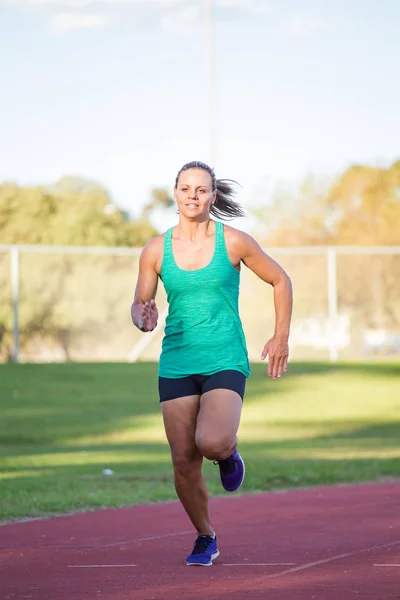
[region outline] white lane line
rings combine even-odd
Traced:
[[[131,567],[135,567],[138,565],[136,564],[104,564],[100,565],[67,565],[67,568],[114,568]]]
[[[184,531],[172,533],[155,536],[140,538],[122,542],[117,542],[104,545],[100,546],[103,548],[107,548],[116,546],[123,545],[130,543],[135,543],[139,542],[155,540],[167,538],[181,535],[192,534],[195,536],[195,532],[194,534],[192,529]]]
[[[372,566],[377,567],[400,567],[400,564],[375,564]]]
[[[105,548],[122,545],[125,545],[131,542],[131,540],[129,540],[125,541],[117,542],[109,544],[101,545],[101,548]]]
[[[292,566],[296,565],[296,563],[225,563],[221,566]]]
[[[297,572],[311,568],[317,566],[338,560],[351,557],[359,554],[392,547],[400,544],[400,540],[394,542],[382,545],[378,545],[348,553],[345,553],[316,561],[295,567],[273,574],[267,576],[266,579],[276,578],[285,575]]]

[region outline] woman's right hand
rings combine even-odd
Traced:
[[[154,299],[151,300],[140,305],[141,311],[138,317],[138,327],[141,331],[148,332],[153,331],[157,325],[158,319],[158,310]]]

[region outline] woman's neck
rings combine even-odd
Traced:
[[[205,237],[211,233],[214,221],[209,217],[201,221],[193,220],[189,220],[181,217],[179,222],[176,228],[176,232],[178,233],[179,237],[188,239],[191,241],[195,241],[201,239]]]

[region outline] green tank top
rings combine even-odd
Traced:
[[[226,249],[223,223],[216,222],[214,255],[210,263],[202,269],[188,271],[178,267],[173,256],[172,245],[172,228],[166,232],[164,240],[164,253],[160,277],[165,287],[169,307],[159,366],[159,376],[169,378],[180,378],[196,374],[208,376],[223,370],[236,370],[248,377],[250,372],[246,343],[238,308],[240,273],[231,263]]]

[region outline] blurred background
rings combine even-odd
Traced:
[[[400,352],[400,88],[398,73],[400,5],[397,0],[362,0],[327,2],[318,0],[29,0],[0,0],[0,282],[0,361],[121,361],[158,360],[163,330],[162,323],[152,335],[142,337],[130,323],[130,308],[137,276],[138,255],[145,242],[178,220],[171,197],[176,174],[186,161],[201,160],[214,166],[218,178],[233,178],[241,184],[237,194],[248,215],[232,224],[253,234],[266,251],[286,268],[294,284],[295,300],[290,355],[297,360],[399,358]],[[252,274],[242,271],[241,312],[252,362],[258,360],[262,347],[273,332],[272,290]],[[161,285],[158,296],[161,315],[165,315],[165,297]]]

